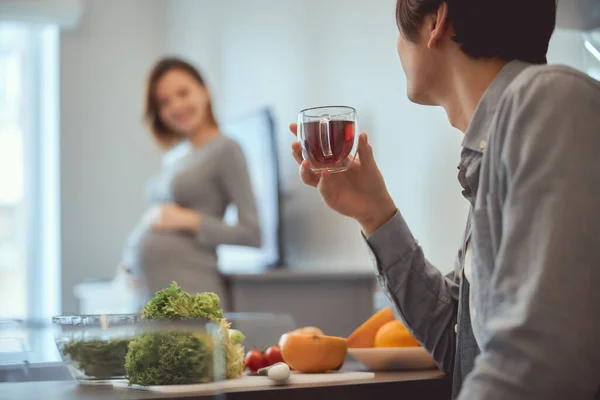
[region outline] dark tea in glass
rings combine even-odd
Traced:
[[[342,172],[349,168],[356,154],[357,142],[357,133],[356,112],[352,107],[338,106],[336,107],[320,107],[303,110],[298,116],[298,137],[303,149],[303,158],[309,161],[311,168],[315,171],[326,169],[332,172]]]

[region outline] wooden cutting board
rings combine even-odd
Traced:
[[[174,394],[189,393],[206,393],[223,392],[242,389],[261,388],[265,388],[277,386],[296,385],[312,385],[332,383],[342,383],[373,379],[375,374],[371,372],[332,372],[317,374],[305,374],[292,372],[289,380],[282,384],[273,381],[263,376],[251,376],[245,375],[240,378],[217,382],[203,384],[183,385],[147,386],[143,386],[135,385],[128,387],[127,381],[120,381],[112,383],[114,388],[124,388]]]

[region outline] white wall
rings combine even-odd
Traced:
[[[145,203],[143,182],[159,168],[158,155],[141,121],[145,76],[154,60],[161,55],[165,47],[165,2],[160,0],[104,0],[86,2],[82,23],[76,30],[62,32],[60,57],[61,125],[62,296],[63,312],[77,311],[72,285],[90,278],[112,278],[127,234],[132,228],[144,209]]]
[[[584,47],[581,32],[563,29],[557,29],[554,34],[549,46],[548,55],[548,62],[552,64],[563,64],[575,68],[584,70],[585,68],[586,55],[587,51]]]

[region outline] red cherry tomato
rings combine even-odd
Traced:
[[[279,362],[284,362],[283,357],[282,358],[280,347],[277,345],[273,345],[275,346],[271,346],[265,351],[265,355],[269,366]]]
[[[251,349],[247,354],[245,360],[245,364],[248,369],[253,372],[257,372],[260,369],[268,366],[267,356],[258,349]]]

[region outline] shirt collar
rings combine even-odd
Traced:
[[[504,92],[510,84],[521,72],[531,64],[517,60],[513,60],[506,64],[495,77],[484,93],[478,104],[465,133],[462,143],[463,147],[474,151],[483,152],[486,147],[493,115]]]

